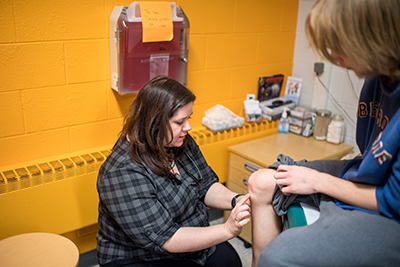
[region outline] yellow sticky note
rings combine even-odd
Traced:
[[[140,2],[140,9],[142,21],[142,42],[150,42],[171,41],[173,38],[173,24],[172,19],[171,6],[169,2]]]

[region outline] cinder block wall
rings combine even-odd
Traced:
[[[108,19],[114,6],[129,5],[131,1],[105,0],[70,0],[50,1],[2,0],[0,6],[0,171],[4,166],[17,165],[24,166],[26,162],[112,145],[121,129],[123,117],[135,95],[120,96],[110,88]],[[298,0],[251,0],[247,1],[231,0],[176,0],[177,5],[181,6],[190,20],[190,40],[188,86],[197,96],[191,123],[193,127],[200,127],[204,111],[216,104],[222,104],[237,114],[243,115],[243,101],[247,93],[256,93],[258,76],[282,73],[286,76],[291,75],[292,71],[298,4]]]

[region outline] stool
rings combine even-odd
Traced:
[[[6,267],[20,267],[18,266],[43,267],[47,266],[56,267],[74,267],[78,266],[79,258],[79,253],[78,249],[74,243],[65,237],[59,235],[47,233],[28,233],[14,236],[4,239],[0,241],[0,265]]]

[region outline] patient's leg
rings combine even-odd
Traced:
[[[255,266],[260,255],[265,246],[281,232],[282,226],[281,218],[275,214],[272,205],[272,195],[276,184],[273,175],[276,170],[268,169],[262,169],[252,174],[249,179],[248,184],[248,188],[251,200],[252,226],[252,239],[253,261],[252,265]]]

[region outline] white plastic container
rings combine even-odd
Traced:
[[[260,123],[262,120],[261,111],[262,113],[258,100],[255,100],[255,95],[253,94],[247,94],[247,97],[245,101],[244,102],[244,108],[247,122],[253,122]]]
[[[310,109],[302,107],[294,107],[296,108],[290,110],[289,123],[289,131],[298,134],[302,135],[307,137],[313,134],[313,126],[312,115],[313,111]]]
[[[293,108],[297,105],[294,101],[286,99],[285,97],[278,97],[280,98],[275,98],[260,102],[260,107],[262,111],[262,116],[266,119],[272,121],[270,120],[275,120],[281,118],[281,115],[285,107],[286,108]]]

